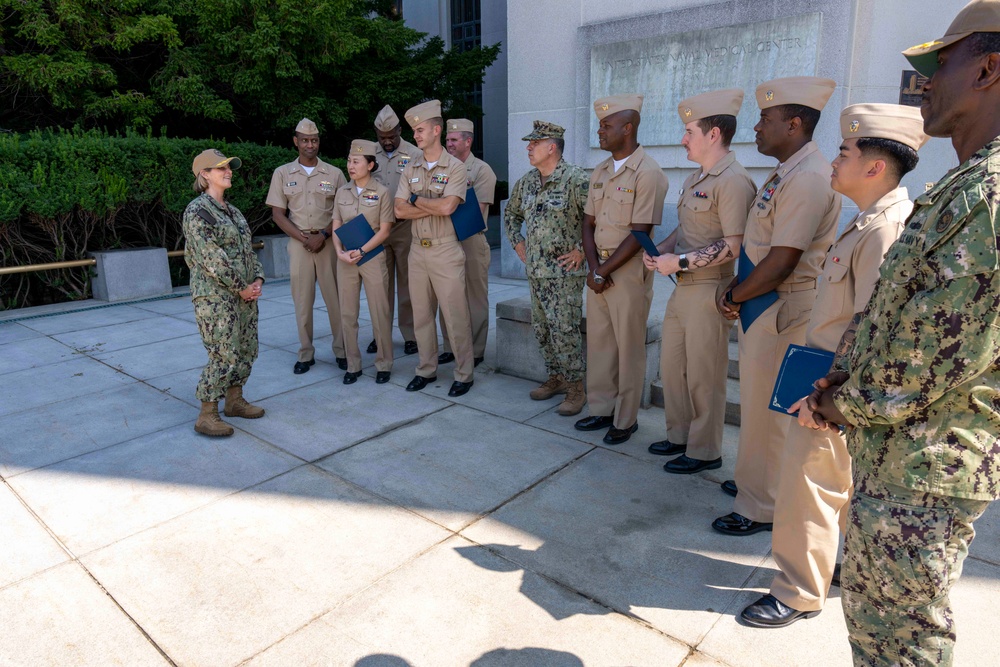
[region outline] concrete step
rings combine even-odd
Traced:
[[[731,378],[727,378],[726,391],[726,404],[725,423],[737,426],[741,424],[740,411],[740,388],[738,379]],[[659,378],[651,384],[650,393],[651,404],[662,408],[664,405],[662,384]]]

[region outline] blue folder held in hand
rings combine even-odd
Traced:
[[[788,347],[777,376],[774,389],[768,408],[787,415],[787,409],[797,401],[813,392],[813,384],[817,379],[825,377],[830,370],[834,357],[834,352],[792,344]]]
[[[656,257],[660,255],[660,253],[657,249],[655,244],[647,232],[632,231],[631,234],[638,240],[644,251],[652,257]]]
[[[739,319],[744,334],[746,333],[755,320],[765,311],[778,300],[777,294],[774,290],[740,303]],[[750,260],[742,245],[738,265],[738,282],[743,282],[755,268],[755,264]]]
[[[359,215],[353,219],[335,230],[335,232],[346,250],[357,250],[373,238],[375,234],[367,220],[363,215]],[[368,252],[356,263],[360,266],[376,256],[384,250],[384,246],[380,244],[374,249]]]
[[[466,198],[450,216],[459,241],[462,241],[486,229],[486,225],[474,188],[469,187],[466,194]]]

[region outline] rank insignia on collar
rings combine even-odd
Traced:
[[[695,191],[694,193],[693,191],[693,196],[697,198],[707,199],[709,195],[705,192],[701,191]]]
[[[432,178],[432,182],[438,184],[446,184],[449,182],[449,178],[447,174],[440,173],[436,174]]]
[[[766,101],[773,101],[774,95],[773,90],[767,90],[765,96]]]
[[[852,120],[849,126],[849,128],[850,132],[854,133],[858,131],[860,126],[860,122],[857,120]]]

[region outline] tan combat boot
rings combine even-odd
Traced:
[[[578,381],[573,383],[567,383],[569,387],[564,400],[557,408],[558,414],[565,416],[571,416],[580,413],[586,403],[586,395],[582,381]]]
[[[218,412],[218,401],[202,402],[201,411],[194,427],[196,432],[209,436],[216,437],[231,436],[234,432],[234,428],[221,419]]]
[[[565,381],[561,375],[551,375],[546,382],[530,392],[529,395],[532,400],[546,400],[557,394],[565,393],[570,385]]]
[[[249,419],[256,419],[264,416],[265,412],[263,408],[251,404],[244,399],[241,386],[236,386],[227,388],[225,399],[224,414],[228,417],[239,417]]]

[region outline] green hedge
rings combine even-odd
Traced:
[[[296,158],[295,149],[250,143],[168,138],[131,132],[116,137],[100,131],[62,131],[0,136],[0,266],[14,266],[85,258],[88,250],[150,246],[178,249],[184,246],[180,217],[187,203],[193,198],[191,164],[194,155],[211,147],[241,158],[243,166],[235,172],[229,198],[245,214],[254,233],[277,233],[265,200],[273,169]],[[0,276],[0,310],[89,297],[89,272],[86,268]],[[183,283],[183,262],[172,261],[176,281]],[[345,159],[327,160],[344,170]]]

